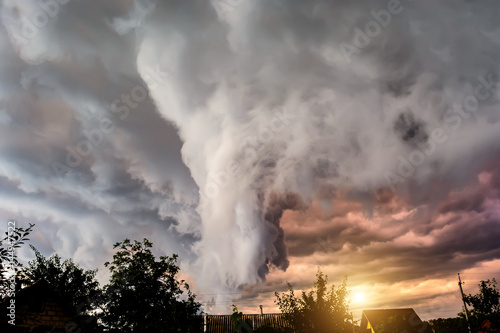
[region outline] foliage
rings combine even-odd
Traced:
[[[28,236],[32,231],[34,224],[30,224],[28,228],[17,227],[14,222],[9,222],[8,231],[4,233],[6,236],[0,240],[0,295],[2,299],[7,296],[11,296],[11,290],[16,290],[21,286],[12,284],[13,280],[8,277],[12,276],[17,277],[22,265],[17,259],[14,251],[26,242],[25,241],[29,240]]]
[[[120,250],[114,254],[112,263],[106,262],[104,266],[109,267],[111,274],[110,283],[104,288],[103,302],[99,316],[103,324],[112,331],[123,332],[198,332],[202,326],[198,314],[201,305],[195,301],[195,296],[189,289],[189,285],[183,280],[179,281],[175,278],[179,271],[176,254],[171,257],[161,255],[158,261],[151,251],[152,243],[145,238],[142,242],[126,239],[122,242],[117,243],[113,246]]]
[[[435,333],[468,333],[467,323],[464,318],[448,318],[444,319],[442,318],[434,319],[429,321],[429,325],[431,326]]]
[[[249,320],[243,320],[243,313],[238,311],[237,307],[233,304],[231,319],[231,323],[233,324],[233,330],[239,333],[250,333],[255,331],[253,331],[252,322]]]
[[[463,297],[467,304],[473,308],[470,310],[471,318],[471,328],[480,327],[484,321],[490,321],[492,329],[500,329],[500,293],[497,287],[496,279],[481,281],[478,285],[479,289],[479,293],[474,295],[470,294]]]
[[[347,284],[347,278],[345,278],[342,284],[336,288],[333,284],[328,290],[328,277],[318,270],[313,290],[308,293],[303,292],[300,298],[295,295],[292,285],[288,283],[288,292],[280,294],[276,292],[276,302],[286,319],[297,333],[304,333],[315,332],[319,333],[336,332],[352,332],[353,322],[351,314],[349,312],[349,306]]]
[[[36,256],[35,260],[29,262],[27,267],[22,269],[23,283],[30,284],[43,279],[66,301],[70,304],[79,312],[84,313],[92,308],[91,300],[95,298],[99,293],[99,284],[95,277],[97,269],[91,270],[85,270],[78,265],[74,263],[72,259],[61,261],[61,257],[55,254],[46,259],[34,246],[30,245]]]

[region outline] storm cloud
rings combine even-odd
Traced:
[[[499,194],[500,132],[499,92],[500,24],[495,15],[500,6],[497,1],[408,1],[184,0],[154,1],[8,0],[0,4],[0,218],[37,223],[34,244],[48,254],[56,252],[92,268],[109,259],[111,244],[126,237],[152,239],[161,254],[180,253],[183,268],[203,296],[209,289],[222,306],[234,292],[250,292],[255,285],[274,289],[279,279],[298,277],[298,267],[326,266],[336,279],[348,273],[356,284],[364,279],[378,285],[438,278],[500,260]],[[433,293],[411,297],[418,304],[434,299]]]

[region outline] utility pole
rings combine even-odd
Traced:
[[[460,275],[458,272],[458,277],[459,281],[458,283],[460,290],[463,303],[463,307],[464,307],[467,324],[469,333],[471,333],[471,331],[469,319],[469,315],[466,304],[465,299],[465,298],[462,287],[463,282],[461,280]]]

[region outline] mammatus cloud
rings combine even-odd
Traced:
[[[166,252],[180,252],[184,266],[200,288],[222,294],[268,279],[271,286],[282,269],[297,273],[294,263],[336,267],[379,284],[422,278],[439,278],[439,273],[467,269],[497,258],[498,216],[499,89],[498,60],[500,56],[496,1],[471,2],[467,1],[418,2],[406,1],[257,1],[235,0],[191,1],[53,1],[4,1],[1,6],[2,30],[0,41],[2,56],[0,87],[0,137],[1,217],[35,218],[44,228],[39,240],[49,251],[58,251],[89,263],[99,262],[113,241],[137,235],[148,236]]]

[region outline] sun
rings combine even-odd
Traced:
[[[353,303],[358,303],[356,304],[364,303],[366,301],[366,297],[364,292],[358,291],[360,292],[356,292],[353,296]]]

